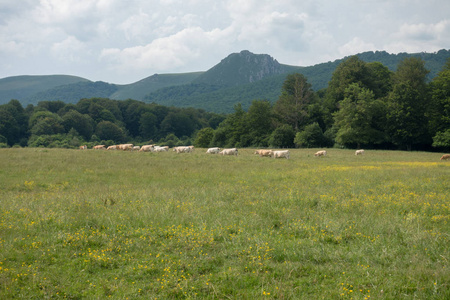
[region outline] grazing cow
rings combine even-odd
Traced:
[[[159,146],[155,146],[152,148],[152,152],[167,152],[168,150],[168,148]]]
[[[151,152],[154,146],[155,145],[144,145],[140,148],[139,152]]]
[[[276,158],[284,158],[288,159],[290,158],[290,154],[289,150],[284,150],[282,151],[273,151],[273,157]]]
[[[442,160],[446,160],[450,159],[450,154],[445,154],[439,159]]]
[[[271,150],[256,150],[254,154],[258,154],[261,157],[265,156],[270,157],[272,157],[273,153],[273,151]]]
[[[116,145],[112,145],[106,148],[108,149],[105,150],[117,150],[118,148],[118,146]]]
[[[216,154],[220,152],[220,148],[218,147],[212,147],[214,148],[209,148],[206,152],[206,153],[211,154]]]
[[[105,145],[97,145],[93,147],[93,149],[98,150],[106,150]]]
[[[78,147],[80,148],[78,149],[82,150],[86,150],[87,149],[87,145],[83,145]]]
[[[328,151],[322,150],[317,152],[313,155],[317,157],[320,156],[326,156],[327,152]]]
[[[220,152],[219,153],[219,154],[226,155],[233,155],[237,156],[238,154],[238,149],[236,148],[230,148],[228,149],[224,149]]]
[[[177,153],[187,153],[191,152],[191,148],[188,146],[177,146],[179,147],[174,147],[174,148],[173,152],[174,151]]]
[[[362,149],[358,150],[356,150],[355,153],[355,155],[364,155],[364,150]]]
[[[125,151],[129,150],[130,151],[132,150],[133,144],[121,144],[120,146],[119,144],[119,149]]]
[[[140,150],[140,146],[133,146],[132,149],[132,151],[139,151]]]
[[[192,146],[187,146],[190,148],[190,152],[194,152],[194,146],[190,145]]]

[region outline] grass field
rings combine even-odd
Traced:
[[[22,148],[24,149],[0,149],[0,299],[24,298],[29,299],[63,298],[76,299],[438,299],[450,299],[450,162],[439,161],[441,154],[420,152],[369,151],[363,156],[355,156],[354,151],[329,149],[326,157],[314,157],[315,149],[291,150],[291,160],[260,158],[250,149],[242,149],[238,157],[209,155],[202,148],[191,154],[120,152]]]

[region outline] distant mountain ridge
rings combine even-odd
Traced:
[[[239,102],[246,109],[254,99],[266,99],[272,102],[276,101],[280,93],[282,85],[287,74],[298,72],[306,76],[314,89],[318,90],[326,87],[335,69],[346,57],[333,61],[306,67],[293,66],[281,64],[268,54],[254,54],[247,50],[229,55],[208,71],[176,74],[155,74],[132,84],[120,85],[103,82],[93,82],[81,77],[64,75],[32,76],[17,76],[0,79],[0,104],[8,103],[11,99],[18,99],[23,105],[32,104],[36,105],[39,101],[52,101],[59,100],[69,103],[77,103],[80,99],[99,97],[120,100],[132,99],[172,106],[202,108],[209,111],[227,113],[233,111],[233,106]],[[384,51],[368,52],[356,54],[361,60],[368,62],[379,61],[394,72],[399,62],[408,57],[414,56],[422,58],[425,62],[426,68],[430,70],[429,79],[433,78],[442,68],[450,57],[450,51],[444,49],[434,53],[409,53],[390,54]]]

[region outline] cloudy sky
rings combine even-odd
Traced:
[[[122,84],[134,82],[156,73],[177,73],[207,70],[231,53],[246,50],[259,54],[269,54],[281,63],[300,66],[309,66],[366,51],[384,50],[390,53],[409,52],[433,52],[443,49],[450,49],[450,1],[444,0],[224,0],[0,0],[0,78],[18,75],[38,75],[63,74],[80,76],[91,80]]]

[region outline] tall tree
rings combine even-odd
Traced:
[[[273,118],[272,107],[270,102],[266,100],[254,100],[249,108],[246,116],[249,132],[251,139],[251,144],[255,146],[267,146],[268,139],[271,133],[274,129],[273,122]]]
[[[394,83],[392,92],[388,95],[388,131],[393,143],[410,151],[414,145],[423,144],[431,144],[431,138],[428,133],[426,112],[428,108],[429,96],[426,80],[426,76],[429,72],[425,67],[423,59],[414,57],[404,59],[399,64],[397,70],[394,75]]]
[[[450,58],[442,70],[433,80],[431,83],[431,103],[429,112],[430,116],[430,131],[433,136],[438,132],[444,131],[450,128]]]
[[[340,109],[334,114],[336,133],[336,141],[340,144],[349,147],[355,147],[360,148],[361,145],[370,145],[384,143],[386,139],[384,132],[385,103],[378,99],[375,99],[374,94],[371,90],[360,86],[358,83],[352,83],[345,91],[345,98],[339,103]]]
[[[356,55],[348,58],[338,65],[333,73],[327,89],[326,98],[326,104],[331,113],[338,109],[338,103],[345,98],[345,89],[351,84],[356,83],[363,87],[369,87],[370,70],[365,62],[360,59]]]
[[[290,125],[296,132],[303,126],[304,126],[308,116],[307,106],[313,101],[315,94],[311,86],[304,75],[297,73],[288,75],[284,81],[281,94],[274,106],[274,113],[281,123]]]
[[[75,110],[71,110],[62,117],[62,122],[64,126],[66,132],[69,132],[72,128],[76,130],[86,141],[90,140],[93,133],[94,125],[95,125],[93,119],[88,115],[82,114]]]

